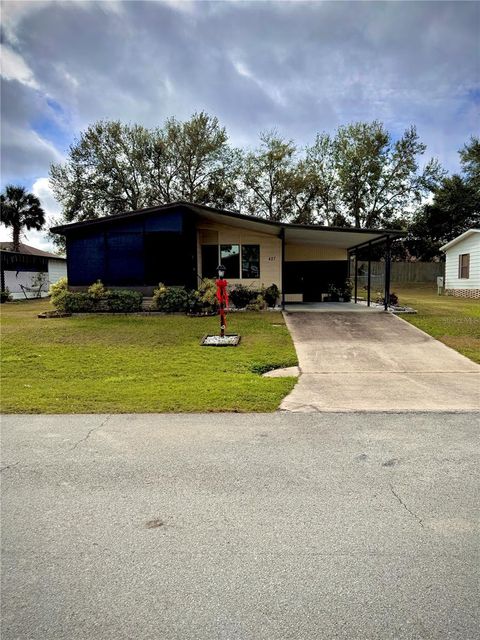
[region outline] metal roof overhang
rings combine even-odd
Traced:
[[[270,235],[279,236],[284,229],[286,243],[326,245],[347,249],[353,249],[359,246],[377,243],[384,240],[388,237],[393,238],[401,236],[405,234],[396,230],[384,230],[360,229],[311,225],[312,226],[276,222],[254,217],[203,208],[195,207],[200,219],[232,226]]]

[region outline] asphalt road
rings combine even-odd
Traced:
[[[454,639],[473,640],[479,637],[479,537],[477,527],[479,484],[479,413],[379,414],[278,413],[263,415],[8,416],[3,418],[2,507],[2,640],[144,640],[237,639],[248,640],[308,640],[338,638],[352,640]]]

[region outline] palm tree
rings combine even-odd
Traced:
[[[23,186],[7,185],[4,191],[0,196],[0,214],[1,223],[8,227],[12,228],[13,251],[20,251],[20,237],[23,228],[39,230],[44,226],[46,220],[44,211],[41,206],[40,200],[34,195],[27,192]]]

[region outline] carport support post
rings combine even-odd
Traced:
[[[355,250],[354,255],[354,268],[355,272],[354,277],[354,300],[355,304],[357,303],[358,287],[358,259],[357,250]]]
[[[385,265],[385,278],[384,301],[384,308],[386,312],[389,306],[390,292],[391,263],[391,239],[387,236],[386,242]]]
[[[285,310],[285,229],[283,226],[280,233],[281,241],[281,280],[282,278],[281,287],[281,304],[282,310]]]
[[[371,303],[371,243],[369,243],[368,246],[368,262],[367,283],[367,306],[370,307]]]

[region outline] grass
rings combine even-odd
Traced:
[[[242,335],[240,346],[233,348],[202,348],[199,343],[204,334],[218,332],[218,318],[189,318],[182,315],[164,316],[92,315],[58,319],[38,319],[36,314],[52,307],[47,300],[3,304],[1,308],[2,334],[1,371],[2,377],[1,409],[5,413],[115,413],[129,412],[273,411],[294,386],[296,378],[262,378],[260,373],[273,368],[298,364],[290,336],[280,313],[243,313],[230,316],[228,331]]]
[[[399,304],[411,306],[418,311],[418,315],[402,315],[403,318],[435,338],[474,361],[480,364],[480,300],[469,299],[450,296],[438,296],[436,286],[432,284],[408,284],[393,284],[391,288],[399,297]]]

